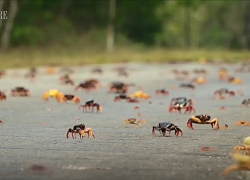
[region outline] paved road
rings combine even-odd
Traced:
[[[35,82],[31,83],[22,77],[27,70],[9,70],[6,77],[0,80],[0,86],[2,90],[6,90],[8,95],[11,88],[18,86],[24,86],[30,89],[32,96],[28,98],[10,97],[0,103],[1,111],[1,120],[5,121],[0,127],[0,170],[1,180],[39,180],[47,179],[64,180],[97,179],[108,180],[112,179],[147,180],[169,179],[178,180],[223,179],[219,175],[224,168],[234,163],[230,156],[234,146],[240,145],[245,136],[249,136],[249,127],[235,127],[235,122],[241,120],[249,120],[250,113],[248,108],[243,108],[239,106],[244,98],[250,98],[250,91],[249,74],[238,74],[233,71],[238,65],[207,65],[191,64],[169,65],[150,64],[146,65],[138,64],[129,64],[130,74],[129,78],[119,77],[110,69],[119,65],[103,65],[104,75],[94,75],[90,73],[92,66],[74,68],[75,72],[72,76],[78,83],[92,77],[101,80],[102,88],[95,92],[90,93],[80,92],[75,93],[72,86],[60,86],[58,80],[60,74],[50,75],[44,74],[44,69],[39,69],[39,74]],[[167,113],[167,108],[171,97],[184,96],[193,99],[197,114],[205,113],[218,118],[221,125],[228,124],[232,129],[227,131],[223,130],[216,131],[212,130],[210,125],[194,125],[195,130],[190,130],[185,126],[190,114]],[[56,88],[65,93],[74,93],[84,101],[93,98],[103,106],[103,113],[84,113],[77,110],[78,106],[72,103],[60,104],[54,101],[46,102],[41,101],[41,94],[51,88]],[[113,103],[114,94],[107,94],[107,84],[116,80],[137,84],[129,89],[130,94],[137,91],[139,87],[143,87],[143,91],[153,96],[151,104],[145,100],[139,103],[140,110],[134,110],[135,105],[122,102]],[[198,86],[194,91],[183,89],[170,90],[170,86],[178,86],[182,81],[175,81],[170,69],[176,68],[183,70],[191,70],[202,67],[208,70],[208,84]],[[153,137],[151,133],[151,127],[163,121],[171,121],[181,128],[184,133],[183,137]],[[66,139],[65,134],[68,128],[81,122],[92,128],[96,136],[94,140]],[[228,68],[231,74],[241,78],[245,81],[245,85],[232,85],[218,81],[216,74],[220,66]],[[225,87],[234,90],[243,90],[244,97],[237,93],[236,97],[219,100],[212,99],[214,90]],[[138,128],[132,125],[124,127],[123,120],[132,117],[146,119],[147,123]],[[170,92],[170,96],[154,96],[154,90],[166,87]],[[34,172],[29,168],[33,163],[46,167],[44,172]],[[202,152],[198,149],[204,146],[212,147],[215,151],[207,152]],[[237,179],[242,178],[242,174],[234,172],[227,179]],[[227,109],[223,111],[218,109],[224,105]],[[136,116],[137,112],[141,113],[141,117]]]

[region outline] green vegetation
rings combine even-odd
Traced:
[[[0,43],[1,51],[0,56],[1,68],[26,67],[45,65],[79,65],[91,63],[132,62],[177,62],[197,61],[201,58],[211,61],[236,62],[250,59],[250,8],[250,1],[213,1],[191,0],[178,0],[174,1],[168,0],[113,0],[115,3],[115,16],[114,21],[109,20],[110,0],[24,0],[20,1],[14,0],[0,0],[0,11],[8,11],[8,20],[0,20]],[[106,53],[107,26],[110,24],[114,26],[115,47],[113,53]]]
[[[74,66],[91,64],[114,63],[128,62],[159,63],[171,63],[182,62],[199,61],[204,58],[206,59],[206,62],[225,62],[232,63],[247,60],[250,56],[250,51],[214,50],[177,50],[155,49],[143,49],[136,47],[134,48],[120,48],[116,50],[112,53],[108,53],[104,51],[86,50],[79,51],[73,50],[67,51],[64,49],[21,49],[10,50],[8,54],[0,54],[1,64],[1,69],[10,68],[30,67],[39,66],[61,66],[65,65]]]

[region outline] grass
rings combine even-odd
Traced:
[[[157,48],[147,49],[149,48],[129,47],[117,47],[113,53],[108,53],[103,50],[105,49],[101,47],[69,48],[50,48],[22,48],[12,49],[6,52],[0,52],[1,69],[16,68],[34,67],[43,66],[75,66],[91,64],[116,63],[127,62],[154,63],[167,63],[190,62],[200,61],[202,59],[206,59],[207,62],[211,62],[216,61],[228,63],[241,62],[250,59],[250,51],[240,51],[218,50],[198,50],[194,49],[188,50],[182,50]]]

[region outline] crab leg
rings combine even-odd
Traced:
[[[211,123],[215,124],[214,125],[214,130],[216,130],[220,129],[219,122],[218,124],[218,120],[219,119],[215,118],[209,121],[206,122]]]
[[[197,124],[202,123],[200,122],[202,121],[194,116],[190,116],[192,117],[188,120],[187,125],[189,128],[190,129],[194,130],[192,129],[194,129],[192,125],[194,123],[199,123]]]
[[[171,130],[166,130],[170,133],[169,134],[168,136],[170,137]]]
[[[226,168],[222,173],[223,176],[227,176],[230,172],[237,170],[238,170],[242,169],[238,166],[240,165],[234,164],[236,165],[232,165]]]
[[[189,119],[187,123],[188,128],[193,130],[194,129],[192,125],[192,121]]]
[[[153,126],[152,131],[152,135],[155,136],[156,135],[155,130],[157,127]]]
[[[69,137],[69,131],[67,131],[66,136],[67,140]]]
[[[178,136],[179,134],[180,132],[182,137],[183,133],[181,129],[177,128],[175,131],[175,135]]]

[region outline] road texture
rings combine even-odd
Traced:
[[[63,86],[59,84],[59,74],[46,75],[44,68],[40,68],[36,81],[32,83],[22,77],[27,70],[7,70],[7,76],[0,80],[1,90],[5,90],[8,96],[6,101],[0,102],[1,112],[1,120],[5,123],[0,126],[0,180],[7,180],[65,180],[99,179],[106,180],[116,179],[123,180],[159,180],[164,179],[177,180],[224,179],[219,174],[228,166],[235,163],[230,156],[234,146],[241,145],[243,139],[249,135],[250,127],[235,126],[236,121],[245,120],[250,121],[249,117],[250,113],[249,109],[239,106],[244,98],[250,98],[250,76],[246,73],[235,73],[234,69],[239,65],[203,65],[190,63],[174,65],[164,64],[129,64],[125,65],[129,70],[129,78],[119,77],[111,69],[121,65],[101,65],[104,71],[103,75],[91,74],[91,70],[94,66],[75,67],[73,77],[77,84],[89,78],[96,78],[101,82],[102,86],[98,91],[87,93],[82,91],[74,92],[73,86]],[[167,108],[172,97],[184,96],[193,99],[197,114],[208,114],[219,119],[220,125],[228,124],[231,130],[212,130],[210,125],[194,125],[195,130],[188,130],[186,123],[191,114],[168,113]],[[42,101],[41,97],[42,93],[54,87],[62,92],[74,94],[80,97],[83,103],[92,98],[103,106],[103,113],[84,113],[78,110],[78,105],[72,103],[60,104],[52,99],[48,102]],[[129,94],[141,89],[148,94],[154,96],[149,100],[143,100],[138,104],[122,102],[113,102],[114,94],[108,94],[107,85],[113,81],[120,81],[137,84],[129,89]],[[176,81],[170,70],[175,69],[191,71],[196,68],[205,68],[208,72],[206,85],[197,85],[195,91],[184,89],[171,89],[170,86],[178,86],[182,81]],[[151,133],[152,126],[164,121],[171,121],[184,131],[183,137],[175,137],[173,131],[171,137],[163,137],[158,133],[158,137],[153,137]],[[65,135],[68,128],[81,123],[92,128],[97,139],[66,139]],[[219,67],[226,67],[231,75],[239,77],[245,81],[245,85],[232,85],[225,82],[220,82],[217,78],[217,71]],[[222,100],[213,100],[213,91],[220,88],[227,88],[234,91],[242,90],[244,95],[237,94],[233,97]],[[31,97],[9,97],[9,91],[16,86],[23,86],[28,88],[32,93]],[[132,118],[144,119],[148,121],[139,127],[132,125],[124,126],[123,119]],[[248,179],[243,173],[232,172],[227,179]],[[155,90],[164,88],[170,92],[169,96],[154,95]],[[215,151],[201,152],[199,147],[211,147]],[[35,164],[46,168],[34,171],[29,167]],[[225,106],[227,110],[219,110],[220,106]],[[134,106],[139,106],[140,110],[134,110]],[[135,115],[141,113],[140,118]],[[191,77],[195,77],[192,72]]]

